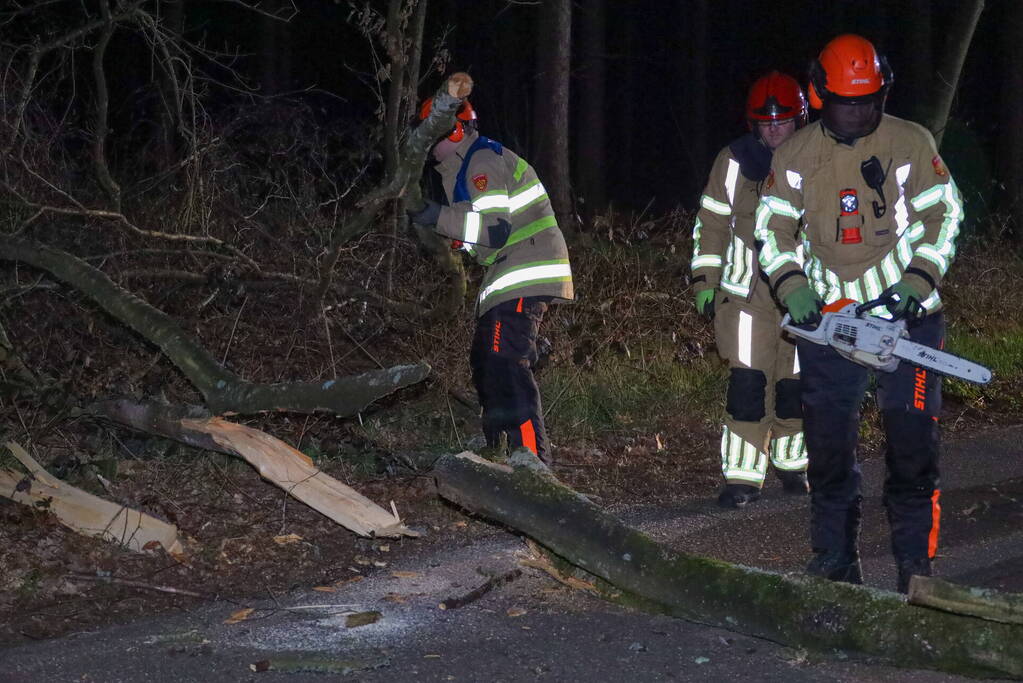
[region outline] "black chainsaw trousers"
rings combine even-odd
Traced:
[[[804,431],[809,460],[807,473],[811,491],[811,545],[815,552],[832,552],[852,556],[857,555],[861,508],[861,472],[856,456],[860,418],[860,408],[872,371],[839,355],[833,348],[798,339],[797,350],[800,365]],[[941,405],[941,376],[903,360],[894,373],[876,372],[877,399],[887,443],[885,455],[886,469],[883,498],[890,524],[892,550],[897,562],[935,557],[940,517],[938,460],[939,450],[938,418]],[[911,340],[935,348],[943,348],[945,325],[940,311],[910,324],[909,333]]]
[[[548,307],[547,299],[543,297],[527,297],[506,301],[491,308],[478,319],[470,354],[472,376],[482,409],[482,426],[488,446],[498,446],[502,432],[507,434],[510,450],[524,446],[546,462],[548,458],[548,441],[544,424],[539,389],[532,370],[538,358],[537,342],[539,326]]]

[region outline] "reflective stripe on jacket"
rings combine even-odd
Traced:
[[[876,298],[886,288],[903,278],[926,296],[923,305],[929,311],[939,310],[941,303],[937,288],[955,255],[955,242],[963,216],[962,196],[936,150],[931,134],[920,125],[884,114],[877,129],[851,146],[838,142],[819,124],[806,126],[775,151],[771,173],[756,215],[756,238],[761,242],[760,263],[781,301],[806,279],[827,303],[846,297],[861,302]],[[884,177],[879,192],[868,185],[861,166],[876,158]],[[860,243],[842,243],[842,228],[852,228],[859,233]],[[800,265],[797,248],[802,246],[806,260]]]
[[[477,299],[476,314],[481,315],[497,304],[518,297],[545,296],[563,300],[575,298],[567,246],[558,226],[547,193],[532,167],[512,151],[477,135],[473,133],[466,136],[449,158],[437,165],[450,206],[442,207],[436,229],[438,233],[463,242],[463,248],[487,269]],[[468,198],[461,202],[462,188],[468,193]],[[465,184],[456,182],[461,174]]]
[[[701,200],[693,230],[693,251],[691,266],[696,291],[719,288],[739,297],[749,298],[759,269],[755,256],[754,225],[755,211],[758,204],[758,183],[745,177],[740,170],[740,163],[727,145],[716,158]]]

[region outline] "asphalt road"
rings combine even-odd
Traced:
[[[489,536],[413,558],[332,593],[303,591],[250,604],[258,610],[239,624],[222,623],[239,606],[211,603],[188,612],[0,650],[0,681],[320,681],[341,678],[364,681],[900,681],[921,682],[961,680],[934,672],[899,669],[881,662],[839,654],[814,654],[715,628],[624,610],[563,586],[534,571],[458,610],[438,610],[440,600],[464,594],[493,574],[513,569],[524,544],[512,535],[497,531]],[[992,431],[944,446],[942,552],[936,569],[943,577],[969,584],[1023,592],[1023,427]],[[674,509],[616,509],[617,514],[677,549],[781,571],[799,571],[807,559],[806,500],[784,497],[772,481],[760,503],[742,511],[721,511],[709,499],[682,500]],[[879,497],[883,475],[880,459],[865,464],[864,568],[868,584],[891,589],[895,572],[888,552],[886,524]],[[378,622],[355,628],[344,626],[349,612],[380,611]],[[257,672],[267,661],[273,669]]]

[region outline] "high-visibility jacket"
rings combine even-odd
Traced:
[[[937,289],[955,255],[955,242],[964,213],[960,193],[937,151],[930,132],[917,124],[884,114],[875,131],[850,145],[839,142],[819,123],[802,128],[774,152],[771,175],[766,182],[756,216],[755,236],[761,244],[760,263],[780,301],[806,281],[829,303],[844,297],[860,302],[877,298],[883,290],[902,279],[926,296],[922,304],[929,313],[942,307]],[[866,166],[873,165],[883,176],[883,182],[868,185]],[[803,246],[803,263],[796,254],[799,245]]]
[[[755,212],[759,202],[759,189],[769,169],[770,151],[750,135],[746,135],[721,150],[716,158],[702,196],[693,231],[693,253],[691,263],[694,290],[698,291],[719,288],[737,297],[748,299],[758,278],[759,266],[757,262],[754,235]]]
[[[473,132],[466,135],[453,154],[437,165],[449,205],[441,208],[435,231],[462,243],[462,247],[487,269],[477,297],[476,314],[480,316],[497,304],[522,297],[546,296],[558,301],[574,299],[572,276],[566,243],[558,225],[546,191],[534,170],[526,161],[510,150]]]

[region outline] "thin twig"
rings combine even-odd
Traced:
[[[477,600],[492,590],[507,584],[522,576],[522,569],[516,568],[501,575],[493,577],[477,588],[461,597],[457,597],[449,598],[439,603],[438,607],[443,610],[456,609],[469,604]]]
[[[211,599],[211,596],[183,589],[166,586],[149,584],[142,582],[114,577],[109,577],[73,574],[67,574],[66,578],[76,581],[85,581],[101,583],[108,583],[136,588],[186,596],[201,599]]]
[[[233,341],[240,316],[248,300],[248,296],[246,296],[238,310],[232,328],[229,339],[220,365],[226,365],[227,357]]]

